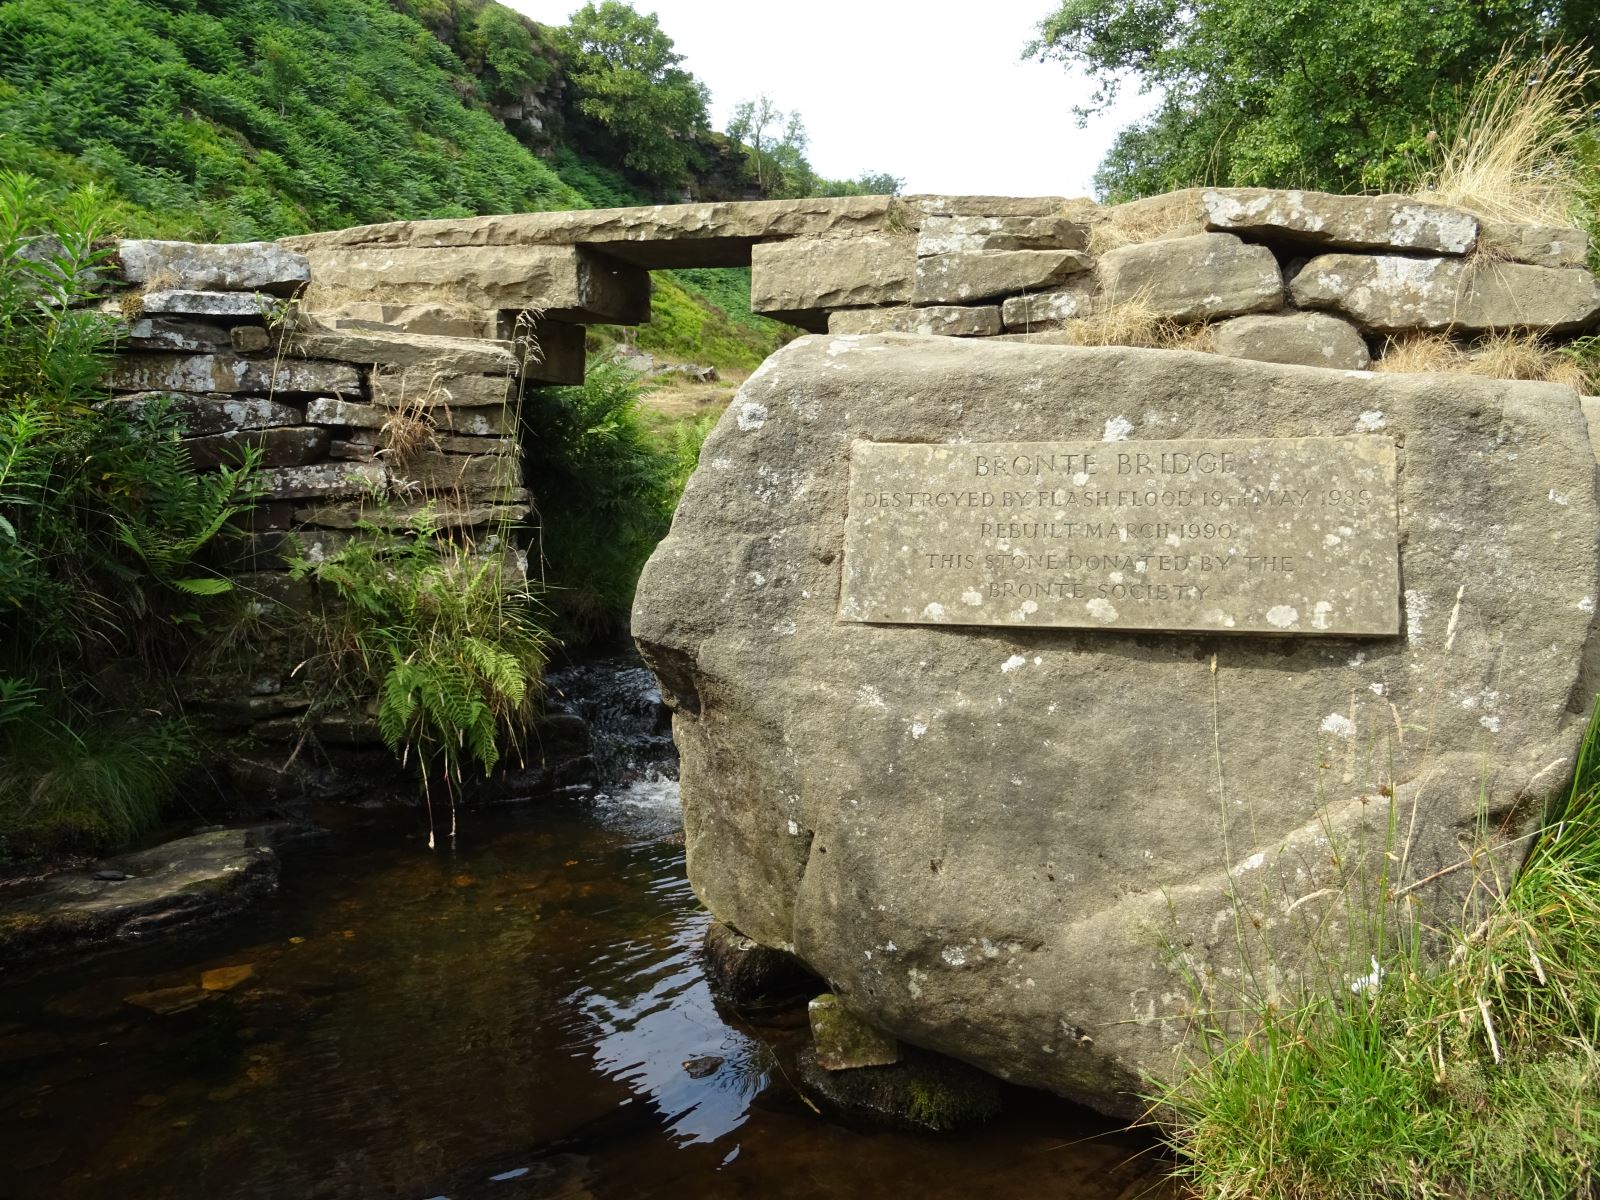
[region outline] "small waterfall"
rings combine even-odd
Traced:
[[[636,655],[624,655],[569,667],[547,677],[547,690],[552,706],[585,719],[592,733],[596,783],[593,799],[597,807],[634,826],[679,828],[678,757],[671,736],[671,718],[653,675]]]

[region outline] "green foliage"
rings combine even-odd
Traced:
[[[486,112],[462,101],[529,85],[548,69],[525,25],[496,5],[483,8],[472,28],[486,65],[482,82],[427,29],[378,0],[326,0],[293,6],[249,0],[112,0],[64,5],[51,0],[12,0],[0,6],[0,167],[27,168],[61,184],[99,183],[124,204],[120,216],[136,233],[236,241],[392,219],[581,206],[578,196]]]
[[[242,466],[207,477],[193,471],[170,413],[158,404],[136,412],[107,401],[97,384],[119,326],[88,306],[107,258],[100,198],[92,192],[57,195],[29,177],[0,171],[0,761],[0,839],[33,851],[61,841],[112,842],[129,839],[153,821],[170,775],[190,754],[181,725],[150,715],[168,704],[167,666],[186,652],[209,611],[208,598],[229,590],[227,581],[203,565],[204,554],[251,495],[255,455]],[[107,663],[138,662],[137,680],[104,676]]]
[[[1289,1200],[1366,1200],[1379,1197],[1570,1197],[1591,1195],[1600,1151],[1600,956],[1600,712],[1597,708],[1569,796],[1508,888],[1485,876],[1478,882],[1491,896],[1488,918],[1471,931],[1458,931],[1425,962],[1414,947],[1394,951],[1358,986],[1308,992],[1295,1003],[1254,1001],[1258,1029],[1243,1041],[1224,1046],[1163,1100],[1177,1115],[1171,1141],[1183,1157],[1179,1171],[1206,1197],[1274,1196]]]
[[[1117,200],[1199,184],[1297,186],[1335,191],[1405,187],[1415,182],[1429,129],[1460,116],[1468,86],[1509,42],[1553,36],[1575,41],[1588,34],[1595,12],[1592,0],[1552,5],[1525,0],[1487,6],[1472,0],[1359,0],[1333,5],[1301,0],[1201,0],[1191,5],[1172,0],[1066,0],[1042,25],[1028,54],[1064,60],[1087,71],[1099,88],[1087,112],[1101,111],[1129,76],[1162,95],[1154,116],[1121,132],[1096,177],[1102,192]]]
[[[557,32],[575,123],[592,131],[594,143],[608,148],[615,162],[667,188],[687,181],[697,163],[694,140],[708,131],[708,93],[702,84],[678,65],[682,60],[653,14],[642,15],[620,0],[603,0],[598,6],[591,2],[573,14],[568,25]]]
[[[28,852],[68,845],[92,847],[125,845],[153,827],[175,791],[175,773],[195,760],[195,741],[182,721],[149,720],[147,716],[52,710],[36,704],[27,710],[13,703],[8,721],[0,711],[0,756],[5,768],[0,775],[0,852],[9,847]],[[25,685],[17,678],[0,678],[0,710],[4,709],[6,689]]]
[[[345,546],[315,562],[301,555],[292,562],[292,577],[317,581],[329,595],[311,671],[320,677],[327,697],[363,703],[375,697],[378,727],[390,749],[415,766],[425,790],[440,781],[454,800],[471,766],[488,775],[509,751],[515,749],[537,694],[549,644],[532,592],[498,545],[480,553],[439,536],[427,515],[399,533],[365,521]]]
[[[548,596],[564,640],[573,645],[602,640],[625,632],[640,569],[668,527],[685,474],[680,457],[664,448],[646,431],[637,403],[643,389],[633,373],[612,363],[592,365],[584,385],[529,392],[524,399],[526,477],[534,483]]]
[[[691,272],[663,272],[656,275],[652,292],[652,309],[650,322],[638,329],[635,341],[640,348],[674,359],[716,366],[721,369],[752,370],[793,333],[785,325],[748,313],[748,269],[704,270],[692,273],[701,277],[719,274],[733,276],[728,282],[716,281],[696,286],[680,279]],[[733,319],[706,295],[709,290],[732,305],[740,298],[734,292],[743,287],[743,322]]]

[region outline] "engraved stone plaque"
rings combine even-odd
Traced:
[[[909,444],[853,442],[839,619],[851,622],[1021,626],[1383,637],[1400,632],[1395,445],[1387,436],[1076,443]]]

